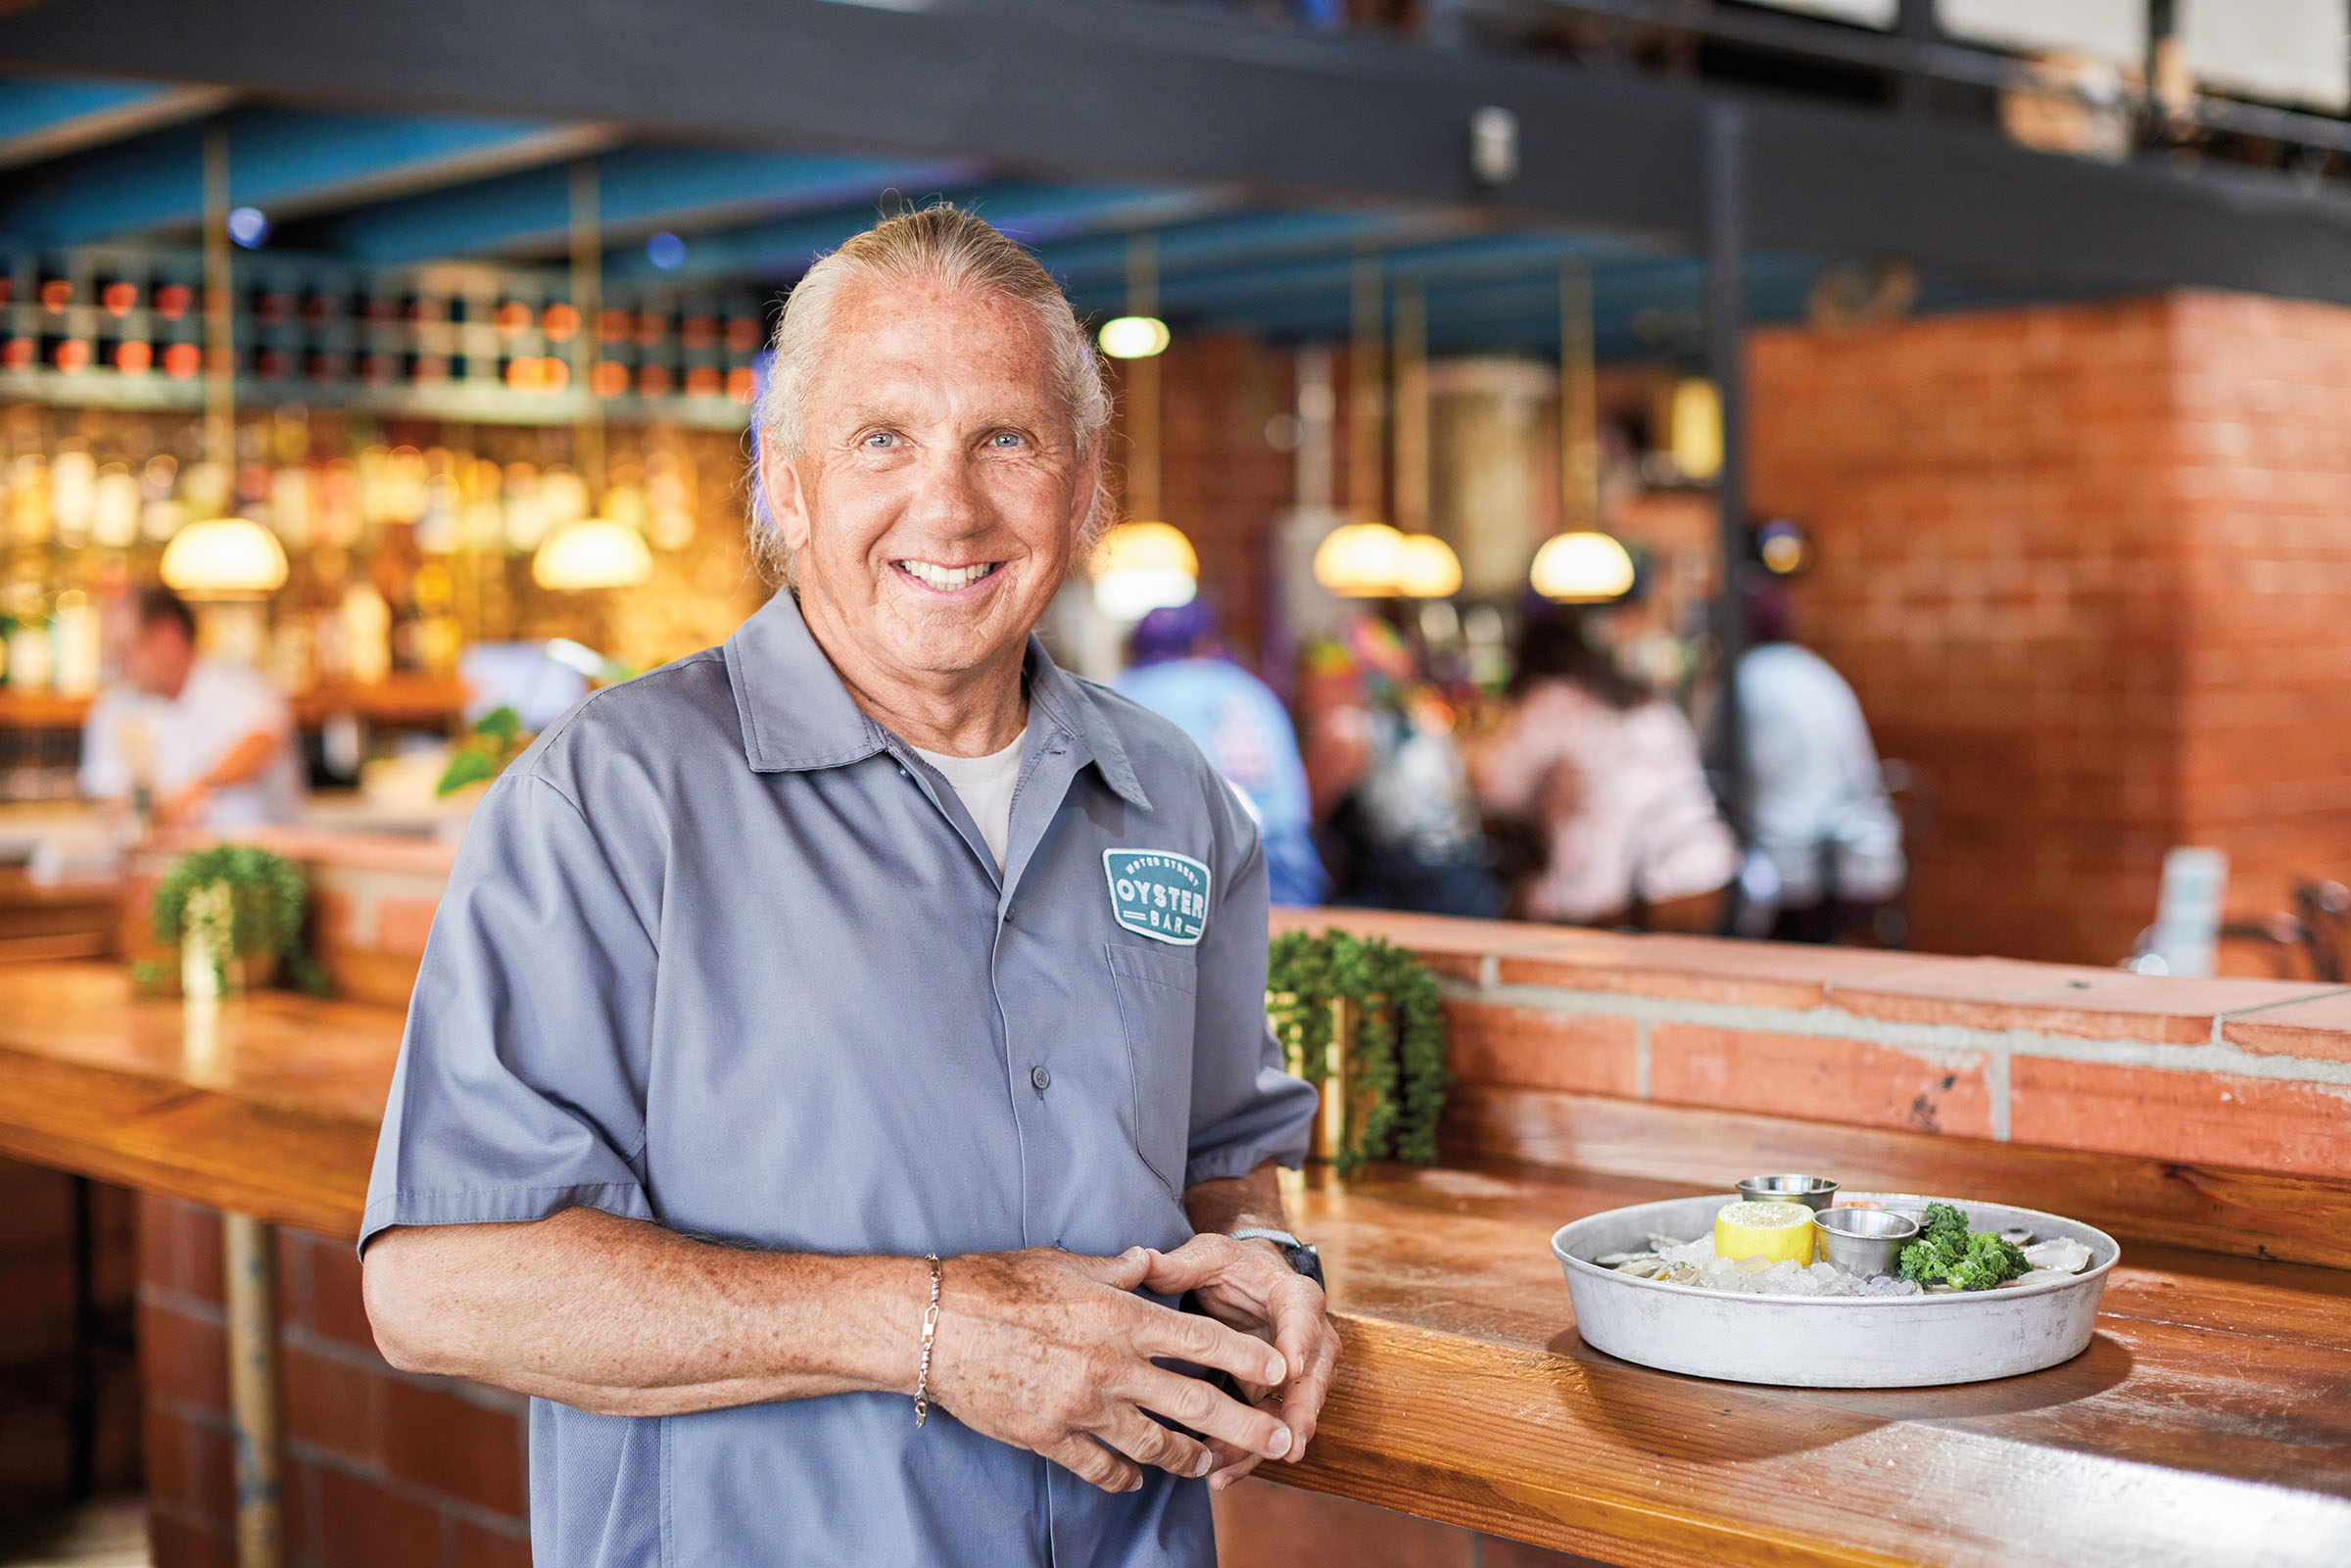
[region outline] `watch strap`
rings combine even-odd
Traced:
[[[1266,1228],[1248,1227],[1235,1230],[1228,1233],[1232,1239],[1244,1241],[1251,1240],[1269,1240],[1286,1249],[1304,1246],[1299,1238],[1289,1232]]]

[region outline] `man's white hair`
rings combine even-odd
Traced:
[[[943,202],[888,218],[818,261],[791,292],[774,337],[768,383],[754,413],[759,449],[766,456],[792,458],[802,454],[815,379],[832,336],[835,308],[843,289],[858,282],[921,283],[1015,304],[1032,311],[1045,336],[1052,373],[1067,410],[1077,458],[1090,457],[1111,414],[1111,402],[1100,362],[1060,287],[1031,253],[977,215]],[[764,490],[755,476],[749,532],[753,557],[772,580],[794,582],[792,555],[764,504]],[[1110,506],[1100,480],[1080,530],[1072,563],[1082,562],[1109,518]]]

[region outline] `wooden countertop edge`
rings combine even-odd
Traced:
[[[1521,1444],[1556,1451],[1558,1462],[1535,1465],[1455,1463],[1454,1456],[1488,1451],[1445,1436],[1481,1422],[1509,1423],[1509,1412],[1482,1406],[1475,1385],[1494,1377],[1515,1378],[1533,1365],[1559,1371],[1558,1357],[1525,1349],[1337,1308],[1331,1312],[1346,1349],[1339,1375],[1306,1458],[1295,1465],[1264,1463],[1257,1476],[1554,1549],[1596,1555],[1628,1568],[1895,1568],[1917,1560],[1693,1506],[1673,1507],[1576,1482],[1571,1440],[1539,1423],[1524,1423]],[[1367,1398],[1357,1379],[1398,1369],[1403,1362],[1418,1374],[1390,1385],[1408,1398]],[[1445,1412],[1399,1410],[1414,1393],[1448,1402]]]
[[[123,1186],[186,1200],[336,1238],[357,1240],[375,1139],[374,1126],[268,1105],[236,1095],[88,1064],[64,1062],[0,1046],[0,1153]],[[260,1147],[272,1151],[266,1162],[253,1158]]]

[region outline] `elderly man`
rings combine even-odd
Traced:
[[[1207,1497],[1268,1457],[1296,1460],[1312,1434],[1337,1353],[1310,1252],[1285,1233],[1272,1168],[1301,1155],[1313,1096],[1282,1070],[1264,1020],[1268,873],[1249,817],[1176,728],[1057,669],[1030,634],[1096,521],[1107,397],[1069,305],[1032,258],[977,218],[939,207],[888,220],[818,264],[790,299],[760,417],[763,489],[793,581],[725,644],[592,697],[516,761],[474,818],[420,972],[363,1226],[367,1308],[392,1362],[531,1393],[536,1560],[571,1565],[1205,1564],[1215,1559]],[[1230,1394],[1175,1366],[1227,1374]]]

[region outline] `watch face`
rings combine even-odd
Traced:
[[[1319,1287],[1327,1289],[1319,1254],[1316,1248],[1310,1245],[1301,1245],[1294,1248],[1283,1249],[1294,1271],[1311,1279]]]

